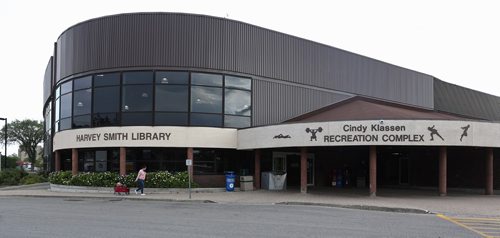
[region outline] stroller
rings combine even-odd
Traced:
[[[116,184],[114,188],[114,193],[115,195],[119,194],[117,195],[123,195],[121,194],[129,195],[130,193],[130,189],[123,183],[120,182],[116,183]]]

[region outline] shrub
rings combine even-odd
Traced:
[[[53,172],[49,174],[49,182],[53,184],[68,185],[70,185],[72,175],[71,171],[56,171],[58,172]]]
[[[137,177],[133,174],[122,176],[115,172],[83,172],[73,177],[70,171],[61,171],[59,172],[54,172],[49,175],[49,179],[50,183],[55,184],[79,186],[114,187],[117,182],[121,182],[129,187],[136,187],[135,177]],[[167,171],[162,171],[158,172],[148,172],[145,186],[155,188],[188,188],[188,172],[183,172],[171,173]],[[198,187],[198,185],[192,182],[192,187]]]
[[[1,172],[0,173],[0,185],[6,185],[10,186],[14,185],[18,185],[20,180],[28,174],[26,172],[22,170],[12,169],[6,169]]]
[[[20,183],[24,185],[31,184],[46,182],[48,180],[42,176],[41,176],[37,174],[28,174],[27,176],[23,177],[20,181]]]

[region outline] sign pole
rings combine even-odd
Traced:
[[[188,169],[188,183],[189,183],[188,187],[189,195],[189,199],[191,199],[191,173],[190,173],[192,165],[192,161],[191,159],[187,159],[186,161],[186,165]]]

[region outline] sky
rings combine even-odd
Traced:
[[[98,0],[72,1],[62,0],[1,0],[0,5],[0,65],[1,69],[0,90],[0,117],[7,117],[9,121],[29,119],[43,120],[43,76],[49,59],[53,52],[53,45],[62,32],[73,25],[92,18],[122,13],[139,12],[173,12],[194,13],[227,18],[240,21],[311,40],[430,75],[447,82],[495,95],[500,97],[500,2],[493,0],[416,0],[412,1],[384,0],[272,1],[254,0],[250,1],[188,0],[175,1],[163,0]],[[17,147],[10,146],[8,154],[17,151]]]

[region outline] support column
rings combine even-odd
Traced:
[[[302,147],[300,153],[300,181],[301,193],[305,194],[306,192],[307,194],[307,149],[306,147]]]
[[[376,146],[370,146],[369,149],[369,180],[370,196],[376,196],[377,186],[377,163]]]
[[[120,175],[125,176],[126,174],[126,148],[124,147],[120,147],[120,152],[119,165]]]
[[[61,170],[61,161],[60,152],[61,151],[57,150],[55,152],[55,170],[56,172]]]
[[[261,156],[261,150],[258,149],[254,151],[255,156],[254,159],[255,166],[254,173],[254,185],[255,189],[260,189],[260,176],[261,170],[260,166]]]
[[[187,149],[187,159],[192,161],[192,163],[194,166],[193,155],[193,149],[194,148],[190,147],[188,148]],[[188,172],[189,176],[191,176],[191,179],[192,177],[194,181],[193,172],[193,166],[192,166],[188,166]]]
[[[442,196],[446,196],[447,192],[447,148],[443,146],[439,148],[439,195]]]
[[[494,178],[493,162],[494,158],[493,153],[493,149],[491,148],[487,148],[487,152],[485,168],[486,168],[485,175],[486,175],[485,191],[485,195],[493,195],[493,182]]]
[[[72,150],[72,175],[77,175],[78,173],[78,150],[74,148]]]

